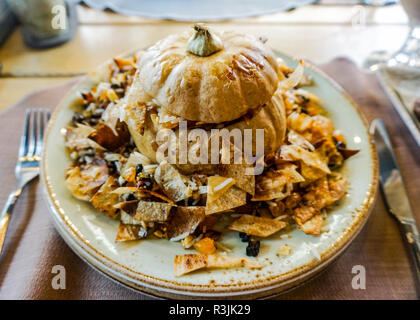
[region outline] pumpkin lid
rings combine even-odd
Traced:
[[[149,48],[144,54],[139,64],[139,76],[134,80],[141,82],[141,86],[148,97],[154,100],[168,113],[193,121],[200,121],[208,123],[217,123],[234,120],[245,114],[250,110],[264,105],[271,97],[277,88],[280,71],[275,55],[262,41],[255,37],[231,32],[217,33],[201,26],[195,26],[193,31],[169,36]]]

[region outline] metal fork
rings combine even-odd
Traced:
[[[0,215],[0,256],[1,254],[9,222],[14,206],[24,187],[30,182],[39,176],[40,168],[40,164],[43,148],[43,141],[44,129],[45,129],[50,117],[50,112],[46,110],[26,110],[24,131],[21,139],[17,163],[15,169],[15,173],[17,180],[17,184],[15,188],[10,194],[4,207]]]

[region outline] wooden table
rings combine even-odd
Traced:
[[[11,105],[33,90],[65,81],[69,77],[76,73],[84,73],[94,69],[99,63],[123,52],[148,46],[166,35],[184,30],[190,27],[191,23],[167,21],[160,21],[135,17],[128,17],[108,12],[101,12],[84,7],[78,7],[80,24],[74,40],[62,46],[46,50],[29,49],[23,44],[20,32],[17,28],[0,49],[0,60],[4,67],[0,79],[0,110]],[[373,50],[396,50],[403,42],[408,31],[407,18],[399,5],[378,8],[355,6],[308,6],[289,12],[285,12],[259,17],[220,22],[210,24],[219,29],[233,29],[242,32],[266,36],[269,40],[269,46],[300,58],[307,58],[316,63],[326,62],[337,56],[348,56],[360,65],[365,57]]]

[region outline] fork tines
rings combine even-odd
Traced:
[[[46,110],[38,109],[40,110],[32,109],[33,110],[27,109],[25,119],[24,133],[22,136],[19,151],[19,158],[37,158],[37,160],[41,157],[43,148],[43,138],[44,130],[50,118],[50,111]]]

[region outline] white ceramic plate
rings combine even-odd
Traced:
[[[275,294],[300,284],[324,268],[346,248],[363,226],[374,203],[378,181],[378,166],[376,152],[368,132],[367,123],[356,106],[340,87],[314,67],[307,64],[304,71],[314,79],[315,86],[307,88],[324,100],[326,109],[334,122],[335,127],[342,131],[350,148],[362,150],[347,161],[343,171],[349,181],[349,188],[347,196],[331,210],[326,223],[330,230],[317,237],[307,235],[298,230],[291,231],[289,238],[281,237],[281,232],[263,241],[258,259],[266,265],[262,270],[234,269],[217,269],[192,273],[178,278],[173,275],[173,259],[176,254],[185,254],[185,250],[177,243],[173,243],[166,240],[149,240],[126,243],[114,243],[118,222],[105,217],[89,204],[75,199],[67,189],[64,182],[65,171],[70,163],[64,148],[64,140],[59,131],[70,121],[73,113],[72,105],[78,91],[93,86],[93,81],[87,78],[74,87],[58,106],[51,119],[46,136],[42,176],[52,217],[59,232],[70,247],[84,260],[100,271],[121,283],[150,294],[173,298],[257,298]],[[240,242],[236,232],[228,232],[222,237],[222,242],[233,248],[232,255],[243,256],[246,244]],[[290,256],[278,257],[275,253],[283,244],[288,244],[292,249]],[[279,53],[292,68],[296,65],[296,61]]]

